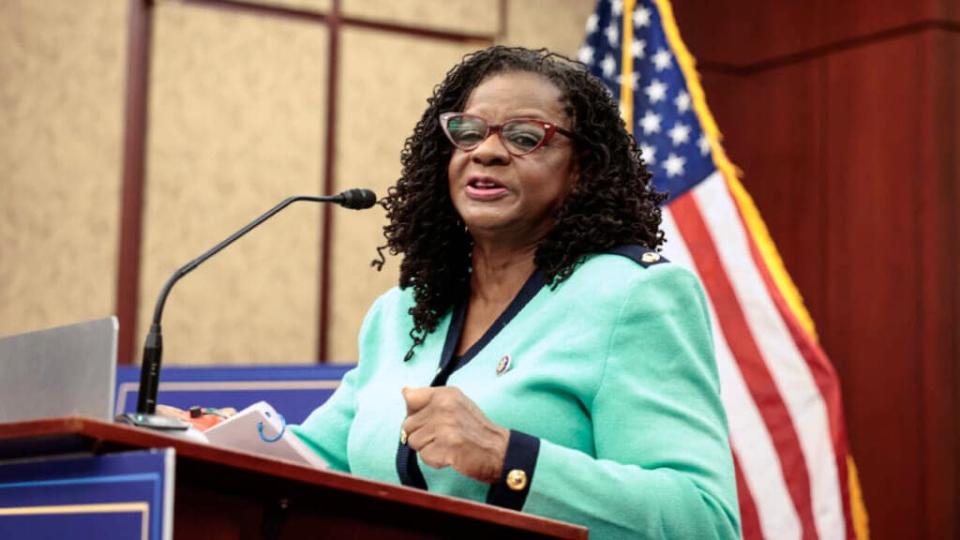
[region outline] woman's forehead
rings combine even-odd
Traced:
[[[476,86],[470,94],[465,105],[465,112],[496,114],[533,113],[539,112],[555,117],[564,116],[564,95],[556,85],[544,76],[534,73],[522,71],[512,71],[491,75]]]

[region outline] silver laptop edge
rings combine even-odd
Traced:
[[[0,422],[12,422],[51,417],[78,415],[111,421],[115,388],[118,321],[116,317],[111,317],[0,338]]]

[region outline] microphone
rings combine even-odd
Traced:
[[[127,413],[117,417],[117,421],[141,427],[163,430],[186,430],[190,425],[178,419],[156,415],[156,409],[160,369],[163,352],[161,322],[163,309],[167,298],[174,284],[201,264],[294,202],[302,201],[335,203],[346,208],[358,210],[373,207],[376,203],[376,194],[368,189],[349,189],[336,195],[330,196],[292,196],[285,199],[198,257],[176,270],[163,286],[157,300],[150,329],[144,344],[136,413]]]
[[[368,189],[356,189],[349,189],[333,197],[335,202],[346,208],[353,209],[364,209],[372,207],[376,202],[376,194],[372,191]]]

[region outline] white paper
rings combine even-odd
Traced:
[[[259,401],[204,432],[210,444],[264,455],[318,468],[326,468],[326,464],[316,453],[311,450],[291,431],[287,428],[285,420],[266,401]]]

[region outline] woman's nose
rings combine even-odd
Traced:
[[[490,133],[485,140],[480,143],[481,144],[471,151],[471,159],[476,162],[486,165],[497,164],[504,164],[510,161],[510,154],[498,134],[494,133]]]

